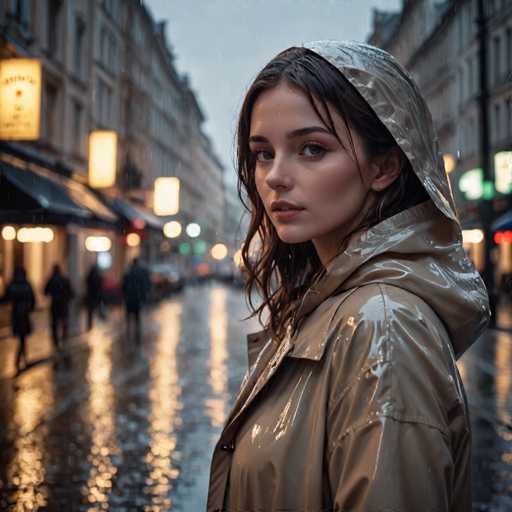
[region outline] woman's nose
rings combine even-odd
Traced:
[[[289,167],[287,163],[284,158],[275,158],[272,166],[266,177],[266,181],[268,186],[273,189],[289,189],[292,185],[292,178],[289,171]]]

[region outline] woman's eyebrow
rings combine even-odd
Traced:
[[[290,139],[306,135],[316,132],[327,133],[325,134],[334,135],[330,131],[323,127],[319,126],[310,126],[308,127],[300,128],[292,131],[287,134],[285,138]],[[253,135],[249,137],[249,143],[253,142],[254,143],[267,143],[268,139],[262,136],[258,135]]]

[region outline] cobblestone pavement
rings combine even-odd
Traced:
[[[143,343],[138,347],[125,332],[120,312],[115,312],[87,334],[72,339],[63,357],[53,357],[47,332],[38,331],[29,340],[29,357],[36,363],[14,379],[14,339],[0,341],[0,510],[52,510],[69,512],[85,510],[139,511],[166,510],[192,512],[204,510],[210,460],[213,447],[246,367],[245,334],[257,328],[256,321],[241,321],[247,312],[241,291],[212,284],[188,288],[180,295],[145,312]],[[482,338],[463,358],[459,366],[467,387],[474,427],[475,511],[512,511],[512,335],[494,331]]]

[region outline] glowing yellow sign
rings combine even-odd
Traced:
[[[154,211],[156,215],[174,215],[178,213],[179,209],[179,192],[180,186],[179,179],[175,177],[160,177],[155,180],[154,187]]]
[[[36,59],[8,59],[0,61],[0,139],[9,140],[37,140],[40,136],[41,85],[41,62]]]
[[[94,188],[101,188],[110,187],[115,184],[117,163],[117,133],[114,131],[92,131],[89,136],[89,173],[88,175],[89,185]]]
[[[512,191],[512,151],[502,151],[495,154],[494,160],[495,162],[495,187],[498,192],[506,194]]]

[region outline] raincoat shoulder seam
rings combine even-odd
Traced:
[[[423,416],[417,415],[404,415],[390,411],[379,413],[374,412],[367,415],[362,419],[347,427],[344,432],[331,442],[331,446],[345,441],[345,439],[349,436],[357,433],[365,427],[376,423],[383,418],[387,418],[397,423],[405,424],[420,425],[437,430],[447,439],[451,438],[449,432],[444,429],[440,426],[430,421]],[[333,448],[328,449],[331,452]]]

